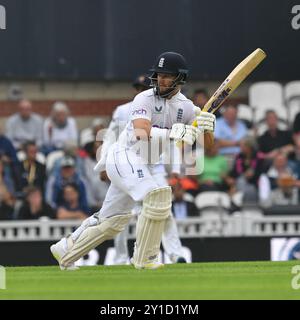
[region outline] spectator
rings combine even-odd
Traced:
[[[206,90],[201,88],[200,89],[196,89],[194,92],[192,100],[194,104],[202,109],[207,102],[208,102],[209,98],[208,94]]]
[[[290,175],[286,174],[283,174],[278,178],[277,183],[278,187],[275,189],[271,191],[270,198],[265,203],[266,207],[269,204],[273,206],[276,205],[284,206],[298,205],[299,203],[299,194],[297,188],[297,183],[299,187],[299,185],[295,178]]]
[[[299,180],[296,179],[290,164],[288,161],[287,156],[283,153],[278,153],[275,157],[272,165],[266,174],[262,174],[259,179],[259,198],[262,205],[266,206],[275,205],[293,204],[297,204],[298,200],[298,191],[297,189],[300,185]]]
[[[0,220],[10,220],[14,219],[15,211],[15,204],[16,202],[14,197],[11,193],[7,191],[8,190],[1,185],[0,186]]]
[[[22,190],[28,186],[35,186],[39,188],[44,193],[45,186],[46,180],[46,166],[41,163],[37,160],[37,151],[38,153],[37,145],[33,142],[29,142],[24,145],[24,150],[26,158],[21,164],[21,179]]]
[[[180,178],[180,184],[185,193],[189,194],[193,197],[195,197],[199,192],[199,186],[198,179],[194,176],[196,175],[191,175],[189,176],[184,176]],[[175,185],[177,183],[178,177],[179,176],[175,177],[171,176],[169,180],[169,184],[171,185]]]
[[[4,159],[0,157],[0,187],[2,192],[7,192],[13,195],[15,194],[16,190],[15,185],[11,172],[9,165]]]
[[[59,172],[55,175],[51,175],[47,181],[46,192],[46,197],[47,203],[51,205],[52,207],[56,208],[63,204],[63,188],[66,184],[73,183],[78,186],[79,194],[79,202],[81,207],[88,207],[87,201],[86,188],[80,176],[76,173],[75,166],[75,160],[70,157],[64,157],[61,162],[61,167]]]
[[[8,162],[10,162],[15,166],[19,165],[18,164],[18,160],[16,151],[11,141],[3,134],[2,130],[0,130],[0,155],[6,157]]]
[[[199,186],[200,184],[199,190],[200,192],[209,191],[224,191],[224,179],[226,178],[228,171],[228,164],[226,158],[222,155],[218,154],[219,152],[218,144],[216,142],[211,149],[205,150],[205,156],[198,159],[196,163],[198,178]]]
[[[300,180],[300,132],[293,134],[294,150],[294,152],[290,153],[288,159],[289,159],[291,164],[293,167],[293,171],[297,179]]]
[[[82,175],[83,171],[82,157],[86,157],[85,151],[80,150],[77,145],[72,141],[66,141],[62,150],[59,150],[51,152],[47,157],[47,168],[48,174],[57,174],[60,170],[62,161],[65,157],[72,158],[75,160],[76,173],[77,171],[80,175]]]
[[[20,164],[17,157],[16,151],[13,145],[9,139],[3,135],[0,130],[0,155],[1,159],[5,165],[6,170],[10,172],[10,175],[13,180],[14,190],[14,191],[19,190],[20,190],[21,186],[20,175]]]
[[[294,120],[293,127],[293,133],[297,133],[296,134],[300,132],[300,112],[298,113],[297,114]]]
[[[79,219],[84,220],[89,214],[89,210],[86,206],[82,206],[79,201],[79,190],[77,185],[75,184],[69,183],[71,184],[66,184],[63,189],[63,203],[58,209],[57,214],[57,218],[60,219]]]
[[[73,141],[77,146],[78,140],[78,135],[77,126],[74,118],[70,117],[70,113],[69,109],[65,103],[61,102],[56,102],[52,108],[51,117],[47,119],[44,124],[44,152],[47,154],[52,151],[62,149],[66,141]]]
[[[13,219],[14,215],[15,199],[13,195],[14,189],[13,182],[9,174],[9,173],[5,168],[5,164],[0,158],[0,220],[9,220]]]
[[[39,148],[42,144],[42,131],[43,121],[41,117],[32,111],[32,103],[28,100],[20,100],[18,107],[19,112],[13,115],[7,120],[6,125],[6,135],[11,141],[16,149],[19,150],[25,142],[30,141],[35,141],[35,142]]]
[[[209,97],[208,93],[206,89],[200,88],[201,89],[196,89],[194,92],[192,100],[194,104],[202,109],[207,102],[209,101]],[[218,119],[221,115],[220,111],[218,109],[215,114]]]
[[[40,189],[34,186],[30,186],[25,189],[25,200],[23,204],[19,210],[18,219],[21,220],[33,220],[38,219],[44,216],[49,218],[51,219],[55,219],[55,211],[47,204],[43,201],[42,193]]]
[[[275,158],[279,153],[283,153],[287,154],[293,151],[293,145],[292,136],[290,131],[280,130],[278,127],[278,118],[275,112],[270,110],[266,112],[265,120],[268,128],[264,134],[258,138],[259,151],[261,151],[264,157],[271,160]]]
[[[258,179],[263,170],[264,162],[258,151],[257,153],[255,142],[253,138],[249,137],[241,141],[241,152],[237,156],[234,162],[234,164],[229,176],[234,179],[234,183],[236,187],[237,191],[242,192],[243,198],[244,203],[253,203],[257,202],[257,193]]]
[[[97,133],[101,130],[106,128],[105,123],[105,121],[101,118],[97,118],[93,120],[90,127],[83,130],[82,131],[80,135],[80,146],[83,147],[88,142],[95,141],[97,136]]]
[[[186,219],[187,217],[198,216],[199,216],[199,213],[194,203],[195,202],[187,201],[185,198],[185,192],[181,185],[180,180],[177,180],[172,186],[173,195],[174,199],[172,203],[172,211],[176,219]]]
[[[97,164],[96,155],[100,142],[93,141],[86,144],[84,148],[88,156],[82,160],[83,162],[83,178],[85,179],[87,188],[87,194],[89,207],[94,209],[92,211],[97,211],[101,207],[103,202],[109,186],[109,182],[105,181],[101,181],[99,176],[94,172],[94,168]]]
[[[229,164],[240,151],[240,142],[247,134],[247,129],[245,125],[242,121],[237,119],[237,107],[230,105],[224,108],[223,117],[217,119],[215,133],[215,139],[218,141],[220,150],[219,153],[226,156],[230,160]]]

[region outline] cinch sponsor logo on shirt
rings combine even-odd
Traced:
[[[143,109],[139,109],[132,112],[133,117],[135,115],[146,115],[147,113],[147,111],[146,110],[142,108]]]

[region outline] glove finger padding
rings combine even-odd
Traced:
[[[184,124],[178,123],[176,123],[172,125],[172,128],[170,133],[169,138],[175,140],[181,140],[184,136],[186,132],[186,129]]]
[[[214,114],[207,112],[201,112],[197,119],[198,128],[202,131],[209,131],[213,132],[214,131],[216,118]]]
[[[182,141],[188,144],[192,145],[195,141],[199,133],[200,133],[198,128],[190,125],[186,125],[178,123],[177,123],[172,126],[172,127],[170,135],[170,139],[174,139],[176,141]]]

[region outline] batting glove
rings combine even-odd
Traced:
[[[190,125],[186,125],[179,123],[175,123],[172,127],[169,137],[177,142],[180,141],[184,142],[190,145],[194,145],[193,144],[197,138],[200,132],[198,128]]]
[[[214,132],[215,125],[216,119],[215,115],[211,113],[207,112],[201,111],[200,115],[198,115],[196,119],[197,121],[198,129],[202,131],[200,132]]]

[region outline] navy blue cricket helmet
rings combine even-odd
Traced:
[[[177,85],[181,85],[185,84],[188,74],[188,69],[187,64],[185,58],[181,54],[174,52],[165,52],[160,55],[157,59],[154,65],[150,70],[151,74],[150,78],[152,82],[151,85],[156,88],[156,93],[162,97],[166,97],[172,93],[176,88]],[[172,86],[166,93],[160,95],[159,88],[157,82],[157,73],[171,74],[176,76]]]

